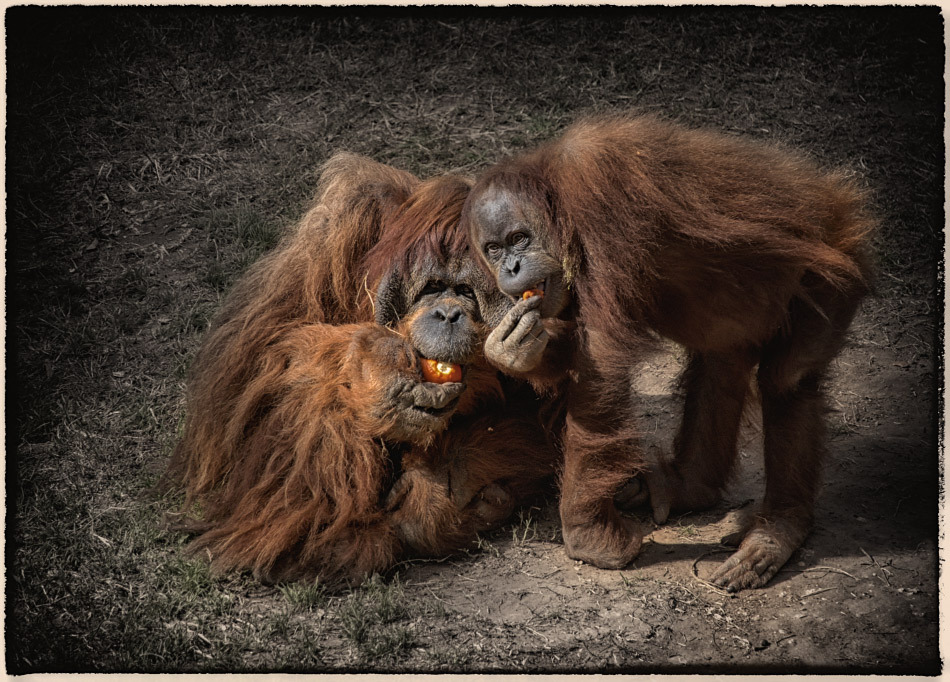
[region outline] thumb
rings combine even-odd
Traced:
[[[650,498],[654,521],[658,524],[665,523],[668,518],[670,512],[672,495],[670,488],[669,481],[665,473],[665,468],[661,465],[652,470],[645,473],[646,484],[649,490]]]

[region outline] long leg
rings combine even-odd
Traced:
[[[744,406],[756,357],[753,351],[736,351],[731,353],[693,353],[680,380],[685,399],[682,421],[674,443],[675,458],[670,462],[657,458],[649,463],[651,470],[645,474],[649,495],[639,479],[630,482],[620,493],[618,501],[625,508],[643,504],[649,496],[656,523],[664,523],[670,511],[692,511],[713,507],[721,499],[721,491],[730,477],[737,454],[736,445]]]
[[[858,298],[825,291],[827,304],[823,312],[818,310],[811,304],[797,299],[790,309],[788,333],[774,339],[764,347],[758,374],[758,383],[762,401],[766,481],[766,493],[761,512],[754,520],[736,552],[712,576],[713,582],[732,591],[765,585],[802,543],[810,530],[824,453],[824,414],[826,410],[822,383],[829,364],[842,345],[846,330],[857,306]]]
[[[563,538],[568,556],[604,568],[623,568],[639,553],[643,533],[636,523],[618,513],[614,498],[628,478],[647,469],[647,464],[640,448],[637,428],[633,419],[629,382],[616,379],[625,376],[623,357],[600,344],[591,343],[587,351],[575,360],[576,377],[569,391],[563,437],[564,468],[561,483],[560,512]]]
[[[622,568],[635,558],[639,551],[643,533],[632,520],[619,514],[613,498],[632,472],[644,470],[644,460],[635,442],[623,434],[599,432],[590,422],[568,412],[564,434],[564,469],[561,484],[560,513],[564,542],[568,556],[602,568]]]
[[[751,375],[756,359],[752,352],[741,351],[729,354],[693,353],[681,381],[685,391],[685,402],[682,423],[674,444],[675,458],[671,467],[674,478],[671,503],[673,510],[684,511],[709,508],[717,503],[733,469],[737,453],[737,439]]]

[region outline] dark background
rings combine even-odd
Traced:
[[[303,211],[320,162],[342,148],[427,176],[449,171],[475,174],[492,161],[552,136],[582,113],[631,107],[803,149],[828,167],[850,167],[871,189],[883,226],[875,239],[881,275],[865,324],[882,330],[924,392],[877,396],[936,421],[943,228],[944,20],[936,7],[491,9],[269,8],[19,8],[7,9],[6,235],[7,239],[7,437],[6,654],[9,671],[241,669],[446,669],[411,652],[425,636],[389,655],[296,655],[326,637],[314,618],[287,630],[272,614],[286,594],[236,577],[225,583],[180,556],[181,537],[161,531],[161,514],[171,503],[145,496],[163,466],[181,420],[183,376],[206,323],[231,282]],[[936,538],[936,430],[930,429],[926,446],[900,460],[922,476],[924,535]],[[847,663],[860,669],[933,670],[936,636],[929,630],[927,652],[895,661],[871,652]],[[222,636],[216,625],[246,618],[233,600],[241,592],[270,615],[239,637]],[[544,658],[497,655],[484,658],[490,670],[536,669]],[[329,601],[326,618],[339,618],[347,601]],[[480,664],[458,657],[447,668],[481,669]],[[600,671],[597,659],[567,669]]]

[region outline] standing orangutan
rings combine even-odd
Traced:
[[[555,462],[535,422],[533,396],[503,390],[497,371],[486,363],[480,351],[487,331],[511,305],[468,253],[458,219],[471,182],[451,175],[422,182],[408,174],[351,154],[337,154],[323,168],[314,205],[290,234],[237,282],[193,363],[184,433],[172,456],[167,479],[185,486],[185,511],[200,511],[200,518],[184,525],[198,534],[190,549],[208,553],[215,569],[249,569],[266,581],[324,578],[356,581],[409,555],[441,555],[465,546],[477,533],[503,521],[519,502],[540,491]],[[427,359],[445,374],[422,374]]]
[[[767,490],[761,511],[745,529],[737,552],[714,573],[713,582],[732,591],[765,585],[803,541],[810,528],[824,450],[823,381],[868,285],[871,270],[867,242],[874,223],[856,186],[840,174],[823,174],[807,161],[785,151],[723,135],[683,128],[652,117],[622,115],[581,120],[552,142],[490,168],[470,192],[463,214],[473,244],[505,293],[520,299],[486,341],[485,354],[494,365],[563,397],[565,414],[562,437],[564,465],[559,509],[567,555],[606,568],[622,568],[638,554],[643,536],[634,523],[618,513],[613,499],[632,473],[643,472],[656,522],[663,522],[670,512],[708,508],[717,502],[734,464],[740,419],[754,368],[762,405]],[[684,374],[685,407],[672,461],[647,462],[638,447],[638,433],[632,417],[630,375],[645,344],[656,334],[686,347],[690,358]]]

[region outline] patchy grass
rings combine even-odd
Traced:
[[[328,598],[326,588],[318,582],[311,583],[301,582],[297,582],[279,585],[278,588],[281,594],[292,607],[297,610],[313,611],[314,607],[326,604]]]
[[[499,9],[16,7],[7,10],[8,482],[6,665],[11,673],[67,671],[298,671],[474,669],[504,671],[544,660],[570,670],[594,671],[608,658],[555,635],[524,645],[484,613],[462,624],[417,581],[372,581],[360,589],[331,594],[318,585],[261,586],[244,575],[212,576],[202,558],[183,558],[184,536],[164,529],[163,515],[176,501],[150,494],[180,430],[185,370],[224,291],[305,209],[319,164],[337,150],[355,151],[425,176],[448,171],[474,173],[501,156],[548,138],[581,113],[629,106],[807,148],[825,165],[853,167],[875,192],[885,225],[878,237],[881,309],[894,312],[867,342],[909,344],[914,358],[932,362],[940,292],[935,283],[943,228],[943,58],[940,16],[934,8],[709,8]],[[537,520],[528,514],[480,543],[473,560],[499,561],[509,536],[518,547],[538,542]],[[834,433],[864,435],[872,419],[850,406]],[[470,607],[480,611],[538,597],[532,590]],[[660,642],[662,629],[638,633],[647,642]],[[921,410],[936,410],[935,395],[926,395]],[[872,652],[853,665],[873,665],[879,655]],[[575,633],[575,622],[553,625]],[[627,660],[639,666],[639,648]]]
[[[538,533],[537,527],[537,523],[533,517],[531,511],[522,509],[517,512],[518,518],[518,522],[512,522],[512,541],[515,546],[523,546],[528,544],[537,537]]]
[[[404,590],[398,579],[386,584],[377,576],[375,576],[358,591],[353,592],[344,602],[339,612],[343,635],[355,646],[361,657],[373,660],[397,658],[406,653],[412,642],[409,631],[397,622],[405,618],[408,613]]]

